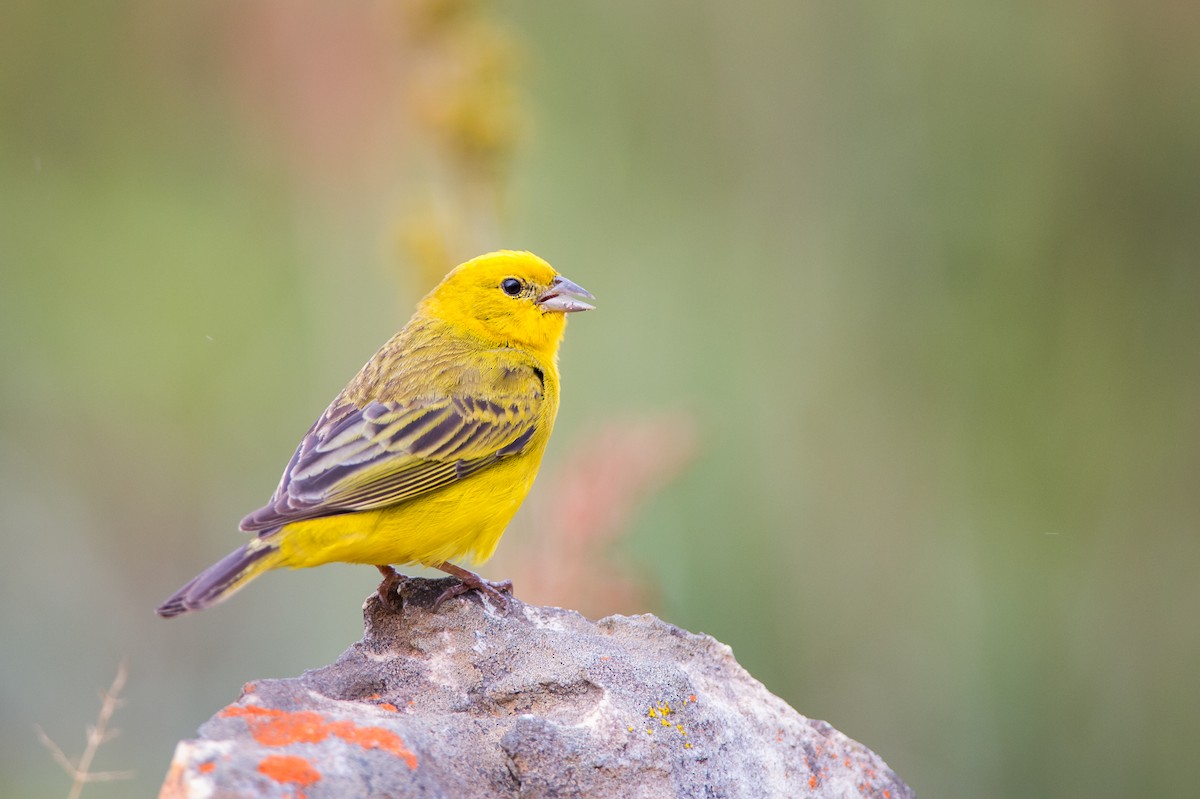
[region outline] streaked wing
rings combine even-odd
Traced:
[[[539,382],[526,393],[506,396],[501,402],[470,396],[447,397],[410,404],[372,402],[362,409],[350,404],[335,404],[326,411],[300,443],[270,503],[242,520],[241,530],[262,531],[290,522],[353,511],[374,509],[403,502],[470,476],[501,459],[524,451],[535,433],[541,394]]]

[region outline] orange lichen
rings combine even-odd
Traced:
[[[309,711],[291,712],[254,706],[230,706],[221,712],[221,717],[239,717],[245,719],[255,740],[261,744],[269,746],[282,746],[295,743],[316,743],[328,737],[327,722],[320,714]]]
[[[688,699],[689,702],[693,703],[697,702],[697,698],[695,694],[691,694]]]
[[[318,713],[310,711],[289,711],[253,706],[234,706],[226,707],[220,714],[221,717],[243,718],[249,727],[251,734],[258,743],[268,746],[284,746],[296,743],[317,743],[332,735],[365,749],[379,749],[404,759],[410,768],[416,770],[418,763],[417,756],[406,747],[399,735],[380,727],[360,726],[346,720],[330,722]]]
[[[293,799],[306,799],[306,794],[298,789],[310,785],[320,780],[322,775],[305,759],[297,756],[286,756],[272,755],[261,760],[258,766],[258,771],[268,777],[282,784],[290,784],[298,786]]]
[[[809,788],[814,790],[818,787],[819,783],[818,777],[815,775],[811,775],[808,781]]]
[[[398,712],[397,706],[391,703],[384,702],[379,705],[382,709],[394,712]]]
[[[305,758],[287,755],[270,755],[261,760],[258,766],[258,771],[280,783],[293,784],[303,787],[314,783],[321,779],[321,775]]]
[[[245,694],[251,694],[255,692],[257,687],[254,682],[248,682],[243,685],[242,692]]]
[[[330,732],[346,741],[357,745],[365,749],[380,749],[396,756],[403,758],[411,769],[416,769],[418,764],[416,756],[404,744],[401,738],[393,732],[380,727],[362,727],[347,721],[329,723]]]
[[[215,761],[208,761],[197,766],[197,771],[201,773],[206,774],[212,772],[215,768]]]

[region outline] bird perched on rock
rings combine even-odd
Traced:
[[[378,590],[385,603],[394,602],[401,577],[389,564],[423,564],[460,578],[438,601],[476,589],[505,605],[511,582],[493,583],[451,562],[470,554],[478,563],[487,559],[533,484],[555,420],[559,398],[557,355],[568,313],[592,309],[592,295],[531,253],[499,250],[455,267],[419,304],[414,317],[374,355],[313,424],[294,453],[270,502],[241,521],[240,529],[257,534],[252,540],[194,578],[156,610],[168,618],[221,602],[259,574],[275,568],[306,568],[336,561],[376,565],[385,577]]]

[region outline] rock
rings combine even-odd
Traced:
[[[878,756],[824,722],[807,719],[773,695],[736,663],[729,648],[708,636],[688,633],[649,615],[588,620],[573,611],[526,605],[515,598],[507,615],[471,594],[432,610],[433,599],[454,579],[412,579],[403,586],[403,612],[386,611],[374,594],[364,604],[365,636],[331,665],[291,679],[265,680],[246,685],[242,696],[200,727],[199,738],[180,742],[159,797],[390,797],[394,798],[588,797],[592,799],[644,797],[910,797],[913,793]]]

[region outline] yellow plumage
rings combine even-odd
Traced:
[[[240,527],[258,536],[192,580],[157,610],[168,617],[219,603],[263,571],[279,567],[302,568],[333,562],[373,564],[387,575],[380,594],[393,590],[397,578],[387,564],[421,563],[461,577],[463,588],[496,593],[496,587],[449,562],[467,556],[480,563],[489,557],[533,483],[557,413],[559,391],[557,352],[565,327],[565,313],[590,309],[590,295],[531,253],[499,251],[457,266],[420,304],[412,320],[370,359],[314,424],[297,449],[270,503],[245,518]]]

